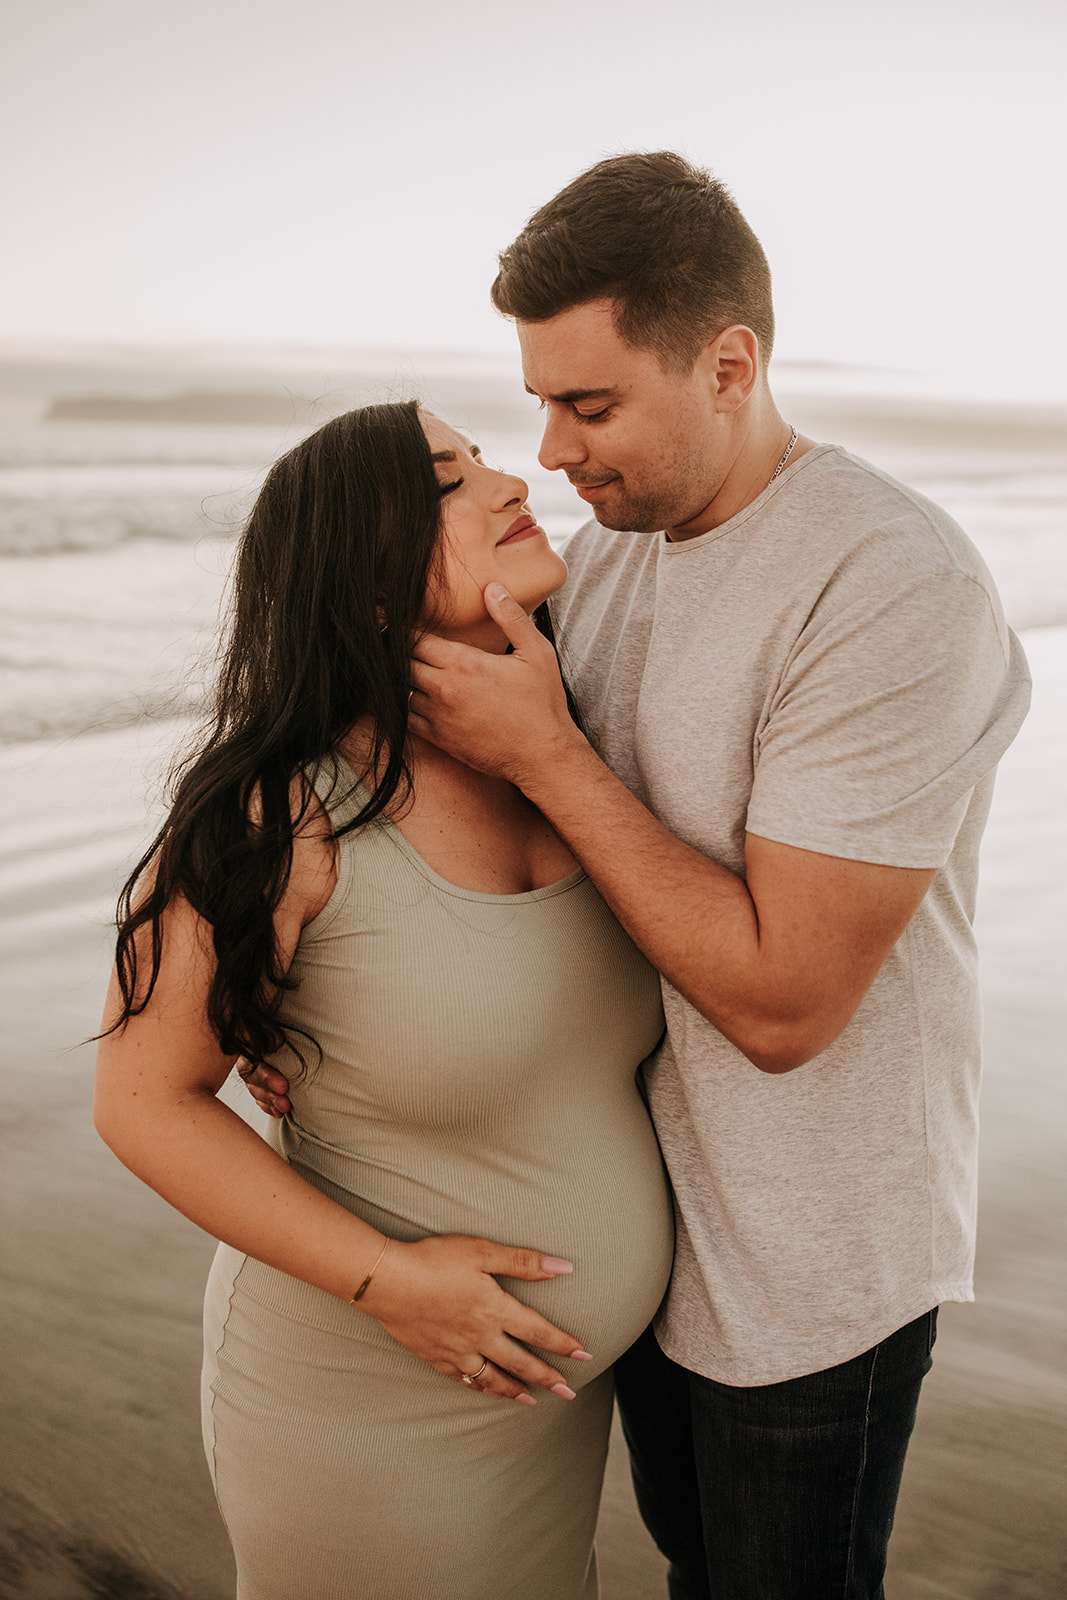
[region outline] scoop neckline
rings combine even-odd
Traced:
[[[455,897],[470,901],[495,904],[515,904],[546,899],[568,891],[588,877],[581,865],[564,877],[554,882],[531,890],[504,894],[469,889],[451,882],[433,869],[388,816],[380,814],[373,820],[420,874],[443,892]],[[334,751],[334,758],[351,776],[354,791],[365,801],[370,798],[370,792],[343,755]]]

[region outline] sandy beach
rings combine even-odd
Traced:
[[[198,1428],[199,1302],[212,1244],[123,1170],[93,1134],[90,1117],[92,1051],[77,1044],[96,1027],[108,958],[106,920],[115,889],[145,830],[145,772],[157,772],[174,727],[145,726],[0,749],[0,981],[3,991],[3,1450],[0,1454],[0,1596],[14,1600],[223,1600],[232,1594],[232,1564],[203,1466]],[[978,1304],[946,1309],[905,1480],[887,1587],[891,1600],[1054,1600],[1067,1591],[1067,1544],[1061,1475],[1067,1444],[1063,1166],[1067,1103],[1064,885],[1067,880],[1067,627],[1031,630],[1024,636],[1036,679],[1035,710],[1003,767],[986,844],[980,922],[987,1018]],[[636,1520],[622,1450],[614,1449],[599,1540],[603,1600],[663,1600],[663,1565]]]

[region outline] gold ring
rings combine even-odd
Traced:
[[[469,1387],[474,1388],[481,1388],[477,1381],[485,1371],[489,1364],[487,1358],[483,1358],[480,1368],[472,1374],[462,1373],[460,1374],[462,1382]]]

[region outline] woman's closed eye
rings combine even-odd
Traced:
[[[464,484],[465,480],[462,476],[447,482],[439,483],[439,494],[443,497],[453,493]],[[482,453],[478,445],[471,443],[467,448],[467,452],[475,464],[480,465],[484,464]],[[444,452],[436,454],[435,459],[439,464],[443,457],[450,464],[456,460],[456,455],[452,452]]]

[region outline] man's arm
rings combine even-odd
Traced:
[[[412,730],[480,769],[510,778],[554,824],[644,954],[683,995],[763,1072],[788,1072],[827,1048],[846,1026],[934,878],[936,870],[878,866],[803,850],[748,834],[744,880],[671,835],[605,766],[569,717],[553,652],[516,603],[490,587],[485,602],[516,648],[501,658],[430,636],[420,642],[413,666]]]

